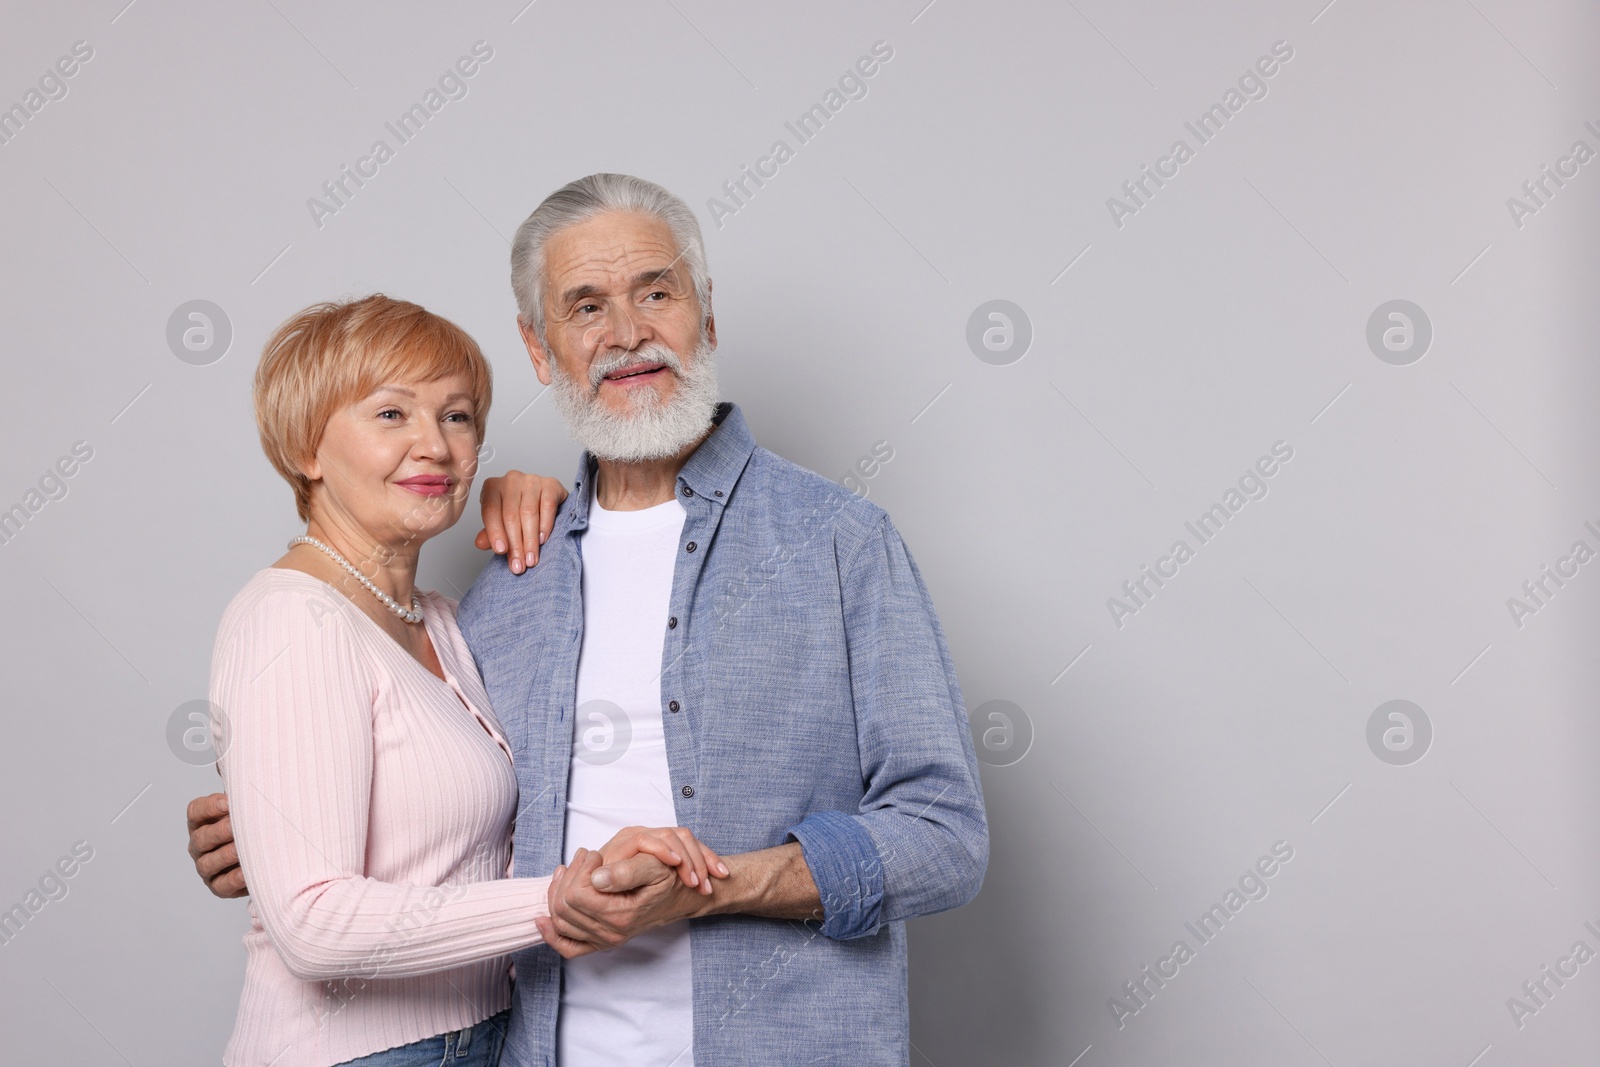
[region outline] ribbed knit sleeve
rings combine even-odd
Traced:
[[[534,919],[547,914],[548,878],[505,879],[505,799],[474,785],[485,757],[462,730],[485,731],[444,687],[419,709],[397,698],[407,686],[428,695],[428,678],[403,676],[404,666],[375,651],[375,638],[395,643],[352,607],[329,609],[326,596],[279,582],[226,617],[213,660],[212,699],[226,717],[229,735],[221,763],[240,859],[260,923],[291,975],[302,980],[395,978],[430,973],[508,953],[541,940]],[[374,825],[374,797],[399,793],[404,806],[399,824]],[[476,836],[482,839],[462,857],[441,861],[440,853]],[[387,879],[371,877],[371,857],[384,854]],[[458,735],[468,739],[459,755],[447,742]],[[489,741],[492,759],[506,759]],[[437,742],[432,732],[454,730]]]

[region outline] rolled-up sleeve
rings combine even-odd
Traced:
[[[801,845],[824,907],[823,935],[842,940],[875,934],[881,925],[942,911],[969,902],[980,888],[988,857],[988,835],[976,758],[951,656],[921,575],[893,524],[882,514],[849,557],[841,560],[841,593],[864,794],[857,812],[816,811],[787,832]]]

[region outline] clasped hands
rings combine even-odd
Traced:
[[[596,852],[579,847],[571,863],[558,868],[552,878],[548,898],[550,916],[536,920],[545,942],[566,959],[616,947],[652,928],[712,912],[715,880],[728,878],[729,870],[720,857],[683,827],[655,828],[627,827]]]
[[[653,927],[713,912],[718,902],[713,881],[729,877],[729,867],[687,829],[627,827],[596,852],[579,848],[571,865],[557,868],[548,895],[549,916],[535,919],[546,942],[562,956],[569,958],[616,946]],[[233,839],[226,795],[218,793],[192,801],[188,808],[189,851],[202,878],[217,897],[234,898],[249,895]]]

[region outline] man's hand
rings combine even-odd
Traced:
[[[197,872],[214,895],[224,899],[243,897],[249,893],[239,861],[232,833],[226,795],[222,792],[192,800],[187,809],[189,840],[188,850]]]
[[[713,894],[713,879],[727,879],[731,871],[718,855],[684,827],[648,828],[627,826],[597,852],[579,849],[572,866],[556,870],[549,895],[551,918],[536,920],[546,941],[567,959],[617,945],[647,929],[699,913],[705,899]]]
[[[717,914],[739,914],[776,919],[819,920],[825,917],[823,905],[799,844],[791,842],[782,846],[728,857],[723,866],[729,875],[713,896],[693,889],[652,856],[643,854],[611,863],[601,854],[579,849],[571,866],[556,870],[549,896],[550,918],[536,920],[546,942],[566,959],[617,946],[644,931],[679,920]]]
[[[616,887],[633,888],[646,884],[656,875],[654,861],[676,869],[683,884],[708,896],[713,893],[713,878],[727,878],[729,870],[718,854],[698,840],[690,829],[682,827],[649,828],[627,827],[620,831],[599,850],[604,865],[595,872],[591,882],[597,889],[607,892],[622,891]]]
[[[552,531],[557,510],[568,495],[565,485],[556,479],[510,470],[503,476],[486,478],[480,493],[483,526],[474,541],[479,550],[493,547],[494,553],[507,555],[510,569],[517,575],[537,563],[540,549]]]
[[[624,882],[618,869],[612,869],[611,891],[594,887],[593,877],[605,862],[602,853],[579,848],[570,866],[557,869],[549,893],[550,916],[536,921],[547,943],[567,959],[618,946],[648,929],[707,913],[712,897],[686,884],[676,870],[643,853],[616,865],[626,871],[630,881]]]

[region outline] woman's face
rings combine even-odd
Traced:
[[[354,525],[374,542],[392,547],[424,541],[455,524],[464,509],[476,471],[478,447],[468,379],[462,374],[434,381],[386,384],[362,399],[335,412],[328,422],[316,455],[304,472],[312,482],[312,518],[324,525]]]

